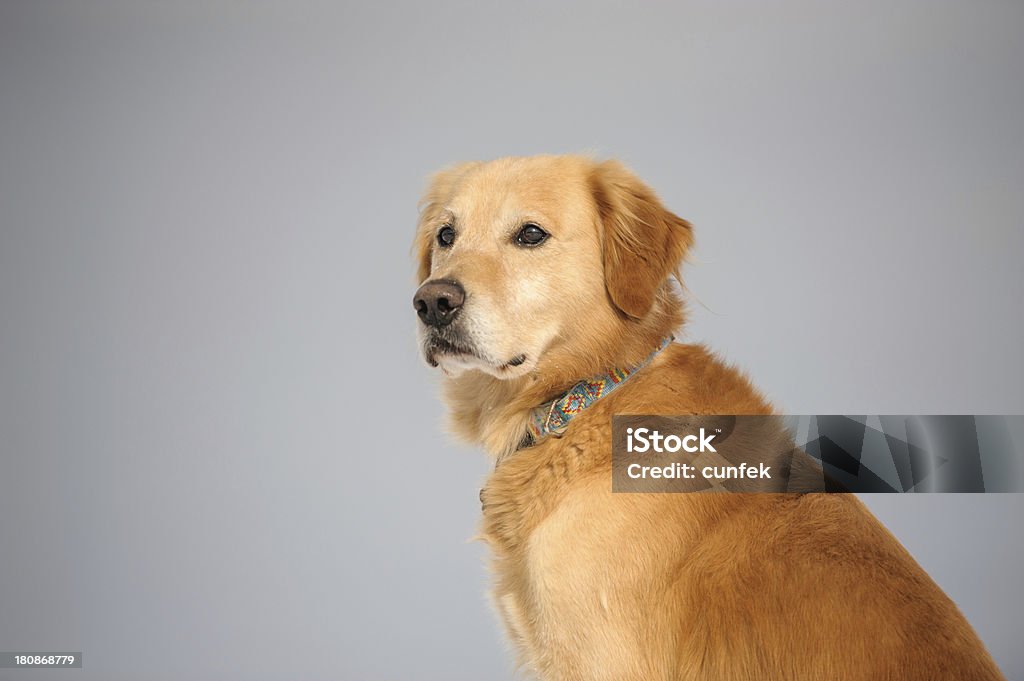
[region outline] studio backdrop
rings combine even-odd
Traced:
[[[479,487],[492,462],[446,434],[436,377],[422,361],[415,340],[413,237],[419,197],[431,172],[456,161],[538,153],[582,152],[624,161],[694,226],[697,245],[682,271],[689,314],[679,340],[705,343],[747,371],[783,414],[1023,414],[1024,195],[1024,5],[1005,2],[524,2],[178,2],[0,2],[0,651],[77,651],[82,669],[0,670],[0,680],[234,679],[456,680],[513,678],[513,661],[486,598],[485,548],[476,542]],[[1021,646],[1024,500],[1019,494],[864,494],[864,500],[964,612],[1008,678],[1024,678]]]

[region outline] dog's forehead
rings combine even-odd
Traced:
[[[558,159],[536,158],[517,158],[494,161],[484,164],[466,177],[448,202],[448,209],[457,216],[475,222],[500,223],[518,219],[559,219],[568,211],[585,208],[587,197],[587,172],[578,164],[565,162]]]

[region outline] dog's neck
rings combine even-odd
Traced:
[[[502,380],[480,371],[468,371],[445,380],[445,396],[451,410],[451,425],[456,435],[471,443],[479,445],[499,461],[516,451],[527,435],[532,411],[540,405],[558,397],[580,381],[618,367],[631,367],[642,363],[683,321],[682,305],[673,293],[661,298],[650,313],[641,320],[618,318],[607,332],[597,337],[564,339],[548,350],[545,357],[530,374],[510,380]]]

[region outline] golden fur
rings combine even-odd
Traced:
[[[769,414],[773,409],[743,375],[698,345],[673,344],[621,388],[574,419],[565,434],[517,451],[529,410],[606,368],[636,363],[683,323],[683,306],[669,281],[692,243],[691,225],[668,211],[653,192],[618,162],[565,156],[518,158],[459,165],[436,175],[424,199],[416,241],[419,280],[459,280],[467,294],[455,328],[475,350],[470,355],[435,358],[445,373],[444,394],[455,433],[482,446],[499,462],[484,488],[482,533],[493,553],[494,599],[524,668],[546,681],[619,680],[764,680],[999,679],[1003,677],[958,609],[854,495],[840,494],[612,494],[611,489],[611,415],[616,414]],[[527,221],[541,225],[552,236],[535,249],[515,245],[514,232]],[[436,234],[446,224],[458,234],[452,248],[438,248]],[[506,360],[519,353],[527,358],[519,367]],[[427,349],[432,330],[420,328]]]

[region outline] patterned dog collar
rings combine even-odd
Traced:
[[[527,428],[527,434],[518,449],[532,446],[548,435],[560,436],[573,418],[585,409],[620,386],[634,374],[648,364],[675,339],[668,335],[647,358],[632,367],[612,369],[603,374],[593,378],[581,381],[561,396],[532,410]]]

